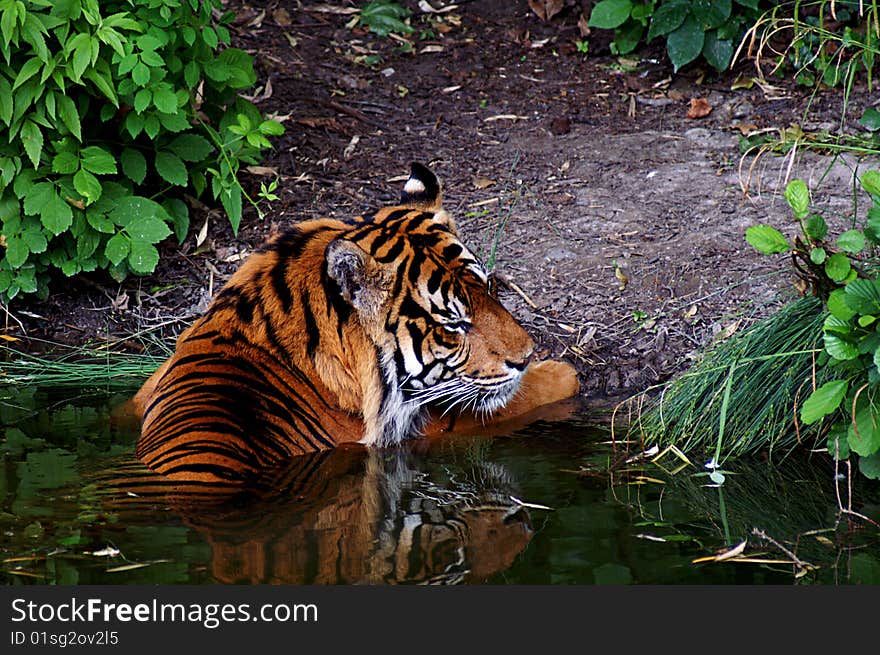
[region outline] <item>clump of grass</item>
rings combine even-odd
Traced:
[[[51,343],[50,353],[42,354],[27,353],[6,345],[0,345],[0,385],[29,386],[90,386],[113,387],[135,386],[148,377],[167,358],[167,353],[157,354],[136,353],[114,350],[111,344],[84,346],[69,346]]]
[[[840,86],[842,104],[838,130],[807,133],[800,125],[781,127],[774,133],[760,132],[743,139],[743,159],[754,154],[748,177],[762,155],[771,152],[791,155],[789,170],[798,150],[810,150],[830,155],[846,154],[863,157],[880,155],[880,135],[873,119],[872,108],[868,108],[860,121],[865,130],[852,134],[845,131],[852,93],[858,79],[864,78],[869,94],[875,88],[874,70],[880,58],[880,2],[836,2],[832,0],[798,0],[777,4],[773,9],[765,13],[746,34],[733,59],[737,60],[741,54],[754,62],[757,74],[756,81],[770,91],[774,88],[767,78],[792,76],[798,84],[812,89],[812,96],[804,111],[801,123],[806,125],[813,98],[821,89]],[[744,193],[749,185],[747,179],[742,185]],[[769,61],[769,70],[764,69]]]
[[[787,455],[797,444],[818,438],[818,426],[805,426],[799,423],[796,409],[821,381],[822,369],[816,369],[815,359],[822,351],[822,326],[825,315],[821,302],[814,298],[803,298],[787,303],[777,312],[715,346],[689,371],[665,386],[659,395],[651,394],[651,389],[626,402],[639,406],[638,414],[629,427],[629,438],[662,448],[673,445],[685,453],[712,454],[716,466],[729,457],[738,457],[762,450]]]

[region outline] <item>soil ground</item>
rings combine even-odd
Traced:
[[[580,6],[576,3],[548,23],[537,19],[525,0],[498,2],[476,0],[433,18],[433,33],[407,53],[399,42],[345,26],[352,16],[328,11],[353,5],[341,2],[293,9],[290,3],[228,4],[238,13],[233,43],[254,54],[259,81],[255,96],[261,110],[281,116],[287,129],[264,164],[279,175],[279,199],[268,206],[263,220],[249,207],[236,237],[218,210],[194,210],[192,233],[182,247],[168,243],[156,274],[115,284],[100,276],[61,282],[46,303],[16,304],[10,309],[30,337],[77,344],[147,333],[171,338],[204,310],[209,299],[240,261],[274,229],[303,219],[358,214],[397,198],[411,161],[427,162],[443,181],[446,206],[456,218],[466,241],[509,282],[502,299],[538,340],[544,355],[570,360],[580,371],[584,396],[597,399],[633,393],[681,371],[704,345],[768,313],[794,281],[783,261],[758,255],[744,240],[745,227],[756,223],[789,224],[787,207],[778,194],[789,175],[824,184],[814,201],[846,204],[851,172],[843,165],[828,173],[827,160],[817,156],[741,158],[740,135],[801,124],[811,128],[837,128],[843,108],[840,89],[815,92],[784,80],[732,90],[736,78],[756,73],[749,60],[720,75],[694,64],[675,74],[655,45],[624,61],[609,54],[607,33],[591,34],[588,56],[578,52]],[[849,100],[849,116],[857,118],[872,97],[858,85]],[[692,98],[706,99],[713,110],[700,120],[686,117]],[[270,178],[247,174],[244,182],[251,191]],[[412,1],[414,24],[426,29],[427,19]],[[197,248],[196,235],[207,220],[207,238]]]

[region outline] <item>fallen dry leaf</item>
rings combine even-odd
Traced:
[[[483,122],[492,122],[502,120],[528,120],[528,116],[521,116],[513,114],[499,114],[501,115],[496,115],[485,118]]]
[[[712,111],[712,107],[705,98],[692,98],[690,101],[690,105],[687,114],[687,118],[694,119],[702,118],[709,115]]]
[[[577,24],[581,37],[585,38],[590,35],[591,30],[588,25],[588,18],[586,13],[582,13],[579,19]]]
[[[276,23],[281,26],[287,26],[291,25],[291,20],[290,15],[286,9],[282,8],[278,8],[273,11],[273,17]]]
[[[278,177],[278,171],[276,168],[267,166],[249,165],[244,169],[248,172],[255,175]]]
[[[295,118],[294,121],[305,126],[313,128],[325,128],[335,132],[344,132],[345,128],[333,117],[305,117],[301,118]]]
[[[422,12],[432,14],[441,14],[451,12],[458,8],[458,5],[454,4],[449,5],[439,8],[440,9],[435,8],[425,0],[419,0],[418,7]]]
[[[343,7],[326,4],[319,4],[315,5],[302,7],[302,11],[308,12],[325,13],[340,15],[350,15],[360,13],[361,9],[357,7]]]
[[[744,136],[749,136],[753,132],[759,128],[756,124],[738,124],[730,126],[741,132],[740,133]]]
[[[345,148],[343,152],[343,157],[345,161],[349,160],[352,156],[356,147],[360,140],[360,136],[354,135],[351,139],[349,143]]]
[[[497,183],[495,181],[486,177],[479,176],[475,176],[472,180],[472,182],[476,188],[481,189],[485,189]]]
[[[564,6],[564,0],[528,0],[528,3],[533,12],[543,21],[548,21],[562,10]]]

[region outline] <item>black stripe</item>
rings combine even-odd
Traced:
[[[289,285],[287,279],[287,270],[288,260],[279,258],[271,269],[269,273],[272,288],[280,301],[284,312],[288,313],[292,306],[292,297]]]
[[[393,209],[383,216],[377,216],[382,223],[389,223],[403,218],[411,214],[413,210],[408,208],[400,208],[396,209]]]
[[[412,343],[414,354],[419,363],[424,366],[424,360],[422,354],[422,347],[424,339],[424,334],[417,324],[413,322],[407,322],[406,327],[412,341]]]
[[[421,274],[423,265],[427,258],[425,252],[420,249],[414,249],[409,265],[408,278],[412,285],[416,285]],[[392,297],[396,297],[396,293],[395,295]]]
[[[303,290],[301,297],[301,301],[303,309],[305,325],[307,337],[307,353],[310,358],[314,360],[315,353],[320,341],[320,335],[316,320],[311,307],[309,294],[307,290]]]
[[[407,295],[401,303],[399,310],[400,315],[413,319],[424,318],[428,323],[432,322],[433,318],[431,314],[414,300],[411,295]]]
[[[437,267],[430,275],[427,283],[427,287],[430,294],[434,294],[439,290],[443,276],[443,270]]]
[[[442,254],[443,258],[448,262],[452,261],[460,255],[463,251],[461,244],[453,243],[443,249]]]
[[[377,261],[384,263],[389,263],[397,259],[403,251],[405,246],[405,242],[403,238],[398,238],[388,251],[382,256],[377,258]]]
[[[236,313],[240,321],[246,324],[251,323],[253,319],[255,306],[253,301],[245,293],[241,293],[239,296],[235,306]]]
[[[401,293],[403,285],[403,280],[404,274],[406,270],[406,264],[404,261],[397,269],[394,282],[392,288],[391,297],[394,298],[398,297]]]
[[[284,311],[289,312],[292,306],[292,297],[287,277],[288,266],[300,257],[310,241],[318,232],[314,231],[306,232],[297,227],[292,227],[285,232],[269,245],[267,249],[276,253],[278,258],[269,273],[273,289],[281,302]]]

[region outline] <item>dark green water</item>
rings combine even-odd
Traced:
[[[350,583],[599,584],[880,584],[880,530],[864,521],[839,521],[832,474],[818,457],[813,463],[793,457],[774,467],[758,462],[735,462],[723,488],[708,487],[697,466],[673,474],[660,466],[634,462],[607,469],[613,457],[606,431],[591,424],[590,416],[562,423],[541,423],[507,437],[446,440],[386,451],[345,448],[296,461],[271,497],[213,504],[147,490],[132,454],[136,433],[110,424],[110,409],[130,395],[43,389],[0,389],[0,423],[3,435],[0,474],[0,574],[4,584],[265,583],[322,584]],[[880,496],[876,484],[855,488],[852,508],[876,521],[880,518]],[[693,562],[749,538],[744,554],[757,562]],[[809,567],[795,567],[783,550],[750,534],[757,527]],[[662,462],[673,469],[674,457]]]

